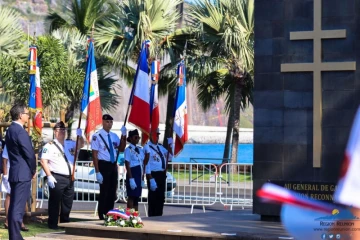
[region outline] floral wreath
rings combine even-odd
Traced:
[[[139,215],[139,212],[134,209],[126,208],[127,209],[121,208],[116,208],[114,209],[109,211],[104,217],[104,226],[128,227],[138,228],[142,228],[144,225]]]

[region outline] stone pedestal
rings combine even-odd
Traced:
[[[254,121],[254,194],[266,182],[272,182],[300,192],[305,196],[330,201],[337,181],[344,152],[354,116],[360,101],[360,67],[356,67],[360,62],[360,45],[358,41],[360,34],[360,0],[322,0],[321,13],[321,30],[346,30],[346,36],[342,38],[321,39],[320,59],[322,63],[336,62],[339,67],[342,62],[357,62],[353,65],[354,70],[325,71],[321,69],[321,134],[322,140],[320,148],[315,148],[319,153],[321,167],[314,167],[314,149],[313,145],[314,129],[314,71],[283,72],[280,64],[297,63],[308,63],[312,64],[317,57],[313,40],[290,40],[290,32],[314,31],[314,2],[319,0],[255,0],[255,60]],[[269,205],[261,202],[255,195],[253,212],[259,214],[265,218],[271,216],[279,216],[280,206]],[[306,188],[310,184],[316,186]]]

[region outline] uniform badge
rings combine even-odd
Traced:
[[[92,138],[93,141],[96,141],[97,137],[94,135]]]
[[[42,153],[46,153],[47,151],[47,149],[45,147],[42,152]]]
[[[74,156],[75,152],[75,150],[76,149],[72,148],[70,149],[69,150],[70,154]]]

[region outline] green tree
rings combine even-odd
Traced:
[[[16,10],[6,7],[0,6],[0,36],[1,34],[0,43],[0,56],[5,57],[12,57],[13,59],[19,56],[24,56],[26,53],[26,49],[23,44],[24,38],[23,32],[20,24],[21,16]]]
[[[66,121],[71,120],[74,116],[74,111],[79,108],[82,95],[82,90],[84,77],[85,72],[84,72],[86,60],[86,50],[87,38],[76,29],[70,29],[62,28],[56,30],[51,33],[52,36],[59,40],[64,47],[67,53],[67,64],[69,69],[73,72],[81,72],[82,80],[80,85],[73,86],[71,79],[63,83],[62,89],[64,89],[64,93],[71,99],[66,106]],[[119,102],[119,97],[117,96],[116,89],[120,87],[116,83],[116,78],[111,74],[106,62],[98,61],[97,64],[97,68],[99,83],[100,96],[102,108],[108,110],[115,109]],[[76,76],[76,73],[73,75]]]
[[[82,64],[82,68],[85,68],[86,43],[87,41],[85,36],[91,33],[93,26],[97,27],[103,25],[105,20],[112,16],[114,4],[112,0],[72,0],[71,3],[64,3],[61,10],[51,12],[47,19],[50,21],[50,28],[51,34],[61,41],[65,46],[68,52],[69,60],[69,64],[75,66],[75,68],[79,67],[78,64]],[[116,77],[110,72],[112,71],[111,64],[106,56],[103,57],[99,55],[97,49],[95,49],[99,86],[102,108],[108,110],[117,106],[119,102],[119,98],[116,93],[116,90],[120,87],[116,83]],[[73,91],[70,84],[68,87],[69,94],[73,95],[74,100],[67,106],[66,119],[67,121],[73,118],[75,109],[79,106],[79,101],[82,95],[80,95]],[[95,39],[96,44],[97,39]]]
[[[75,28],[79,31],[84,35],[88,34],[91,30],[93,25],[97,24],[102,25],[103,20],[107,18],[112,12],[112,0],[71,0],[71,3],[64,1],[62,5],[58,11],[52,11],[47,18],[48,21],[50,21],[50,32],[60,28]]]
[[[159,86],[159,94],[162,95],[168,94],[167,125],[167,132],[164,137],[164,142],[166,145],[166,139],[170,134],[170,119],[172,110],[175,91],[175,74],[176,64],[180,61],[180,56],[183,52],[186,41],[191,35],[193,31],[189,28],[179,28],[179,22],[181,19],[181,14],[178,8],[184,2],[180,0],[166,1],[160,0],[127,0],[119,2],[115,9],[114,16],[102,26],[97,27],[95,34],[96,43],[102,50],[102,54],[106,55],[115,65],[122,76],[129,85],[132,84],[135,72],[133,67],[137,61],[141,48],[142,42],[147,39],[151,40],[149,62],[156,57],[161,59],[162,68],[160,73]]]
[[[62,108],[67,108],[70,120],[73,116],[74,112],[80,105],[82,94],[83,83],[85,75],[85,70],[84,66],[85,60],[85,55],[79,55],[85,52],[84,36],[73,34],[69,34],[68,30],[63,30],[66,32],[54,32],[55,36],[49,35],[38,37],[36,43],[38,50],[38,59],[40,63],[40,73],[43,107],[51,107],[53,112],[58,113]],[[18,64],[12,66],[13,72],[3,78],[4,90],[13,97],[13,101],[27,102],[29,93],[29,77],[26,57]],[[102,99],[101,103],[103,108],[108,109],[115,107],[112,102],[116,101],[117,97],[110,87],[116,80],[111,77],[105,76],[101,70],[97,73],[100,79],[99,86]],[[71,51],[72,55],[68,53]]]
[[[226,95],[226,107],[229,117],[226,147],[224,153],[224,158],[226,158],[230,143],[230,135],[232,131],[232,149],[231,162],[237,162],[237,157],[239,138],[239,132],[240,112],[241,108],[245,108],[252,99],[254,55],[253,45],[254,41],[254,0],[219,0],[215,1],[207,0],[197,0],[194,4],[190,6],[190,15],[192,26],[198,30],[197,41],[199,51],[189,58],[188,65],[191,66],[188,77],[197,79],[199,92],[198,98],[203,108],[207,109],[211,104],[216,102],[218,98],[224,94]]]
[[[151,40],[150,53],[150,57],[169,55],[172,60],[175,60],[182,52],[189,29],[176,29],[181,16],[177,8],[183,1],[181,0],[166,1],[160,0],[125,0],[119,2],[114,9],[113,16],[106,21],[104,21],[104,25],[96,28],[95,37],[97,45],[102,47],[102,51],[112,58],[116,64],[122,64],[124,61],[131,60],[136,63],[140,51],[142,42],[147,39]]]

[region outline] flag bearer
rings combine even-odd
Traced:
[[[163,212],[163,208],[165,200],[166,180],[166,159],[169,150],[169,162],[172,158],[172,154],[171,145],[173,142],[173,138],[168,138],[168,142],[169,146],[168,150],[158,143],[160,132],[158,127],[156,136],[152,136],[150,141],[148,144],[150,151],[150,157],[147,165],[146,166],[147,185],[149,189],[148,194],[148,216],[162,216]]]
[[[41,160],[40,162],[46,175],[49,188],[49,194],[50,194],[48,206],[48,227],[51,229],[58,229],[58,219],[60,213],[60,223],[69,222],[69,217],[72,206],[74,195],[74,185],[71,178],[75,152],[76,142],[70,139],[65,140],[65,135],[66,131],[65,124],[61,121],[54,125],[54,133],[55,139],[44,146],[41,155]],[[80,127],[76,133],[79,138],[79,143],[78,150],[84,146],[84,141]]]
[[[114,203],[116,199],[116,195],[118,180],[118,167],[116,158],[117,156],[117,150],[120,144],[120,151],[123,152],[126,144],[125,140],[126,138],[126,129],[124,125],[121,129],[122,135],[120,140],[118,136],[113,132],[109,131],[112,129],[113,122],[113,118],[108,114],[104,114],[102,117],[102,121],[103,129],[97,132],[93,135],[91,144],[92,152],[92,158],[96,173],[96,177],[97,181],[100,185],[100,194],[98,202],[98,209],[99,219],[103,220],[105,215],[114,208]]]
[[[137,145],[140,139],[138,130],[129,131],[127,140],[130,144],[126,149],[124,153],[125,164],[127,172],[126,179],[126,187],[128,199],[127,202],[127,208],[135,208],[136,211],[138,211],[138,205],[139,199],[141,195],[142,189],[142,182],[144,174],[144,163],[148,162],[149,156],[149,150],[147,145],[144,146],[144,148],[138,147]]]

